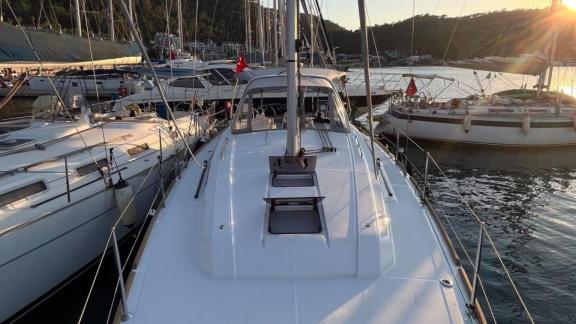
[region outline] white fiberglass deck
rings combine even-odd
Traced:
[[[129,323],[353,323],[471,323],[465,304],[464,289],[439,235],[411,187],[395,165],[382,150],[378,152],[395,196],[390,198],[381,182],[374,178],[368,147],[362,134],[353,128],[351,133],[329,133],[337,152],[317,154],[316,171],[320,193],[314,188],[276,188],[269,185],[268,156],[284,154],[285,131],[277,130],[235,135],[227,131],[200,152],[198,158],[202,161],[212,158],[208,178],[199,198],[194,198],[201,172],[195,165],[188,168],[172,190],[164,209],[155,220],[141,257],[135,267],[128,294],[128,311],[133,315]],[[271,235],[264,227],[265,197],[318,195],[326,197],[323,203],[328,234]],[[309,150],[322,146],[316,131],[306,130],[302,135],[303,147]],[[455,286],[446,288],[440,282],[441,278],[451,280]]]

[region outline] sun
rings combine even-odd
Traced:
[[[576,11],[576,0],[562,0],[562,4],[569,9]]]

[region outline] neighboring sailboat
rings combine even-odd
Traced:
[[[156,113],[144,112],[138,109],[115,114],[93,115],[88,107],[82,107],[80,115],[70,110],[51,79],[46,79],[56,96],[39,97],[35,105],[35,116],[27,127],[0,136],[0,270],[0,321],[4,321],[80,271],[102,253],[101,247],[106,241],[109,227],[118,222],[117,232],[118,238],[123,238],[142,222],[158,188],[176,173],[191,152],[190,146],[198,142],[210,125],[198,116],[188,113],[172,116],[167,120],[156,117]],[[30,45],[29,35],[24,33],[24,37]],[[38,64],[43,67],[41,59],[36,57]]]
[[[541,146],[576,145],[576,99],[561,93],[550,91],[550,83],[555,54],[556,35],[547,49],[547,58],[536,55],[527,55],[517,58],[502,58],[494,57],[461,61],[451,64],[460,67],[484,69],[490,71],[538,75],[538,82],[534,89],[516,89],[503,91],[489,95],[485,93],[475,71],[475,76],[480,87],[479,93],[475,95],[443,101],[437,99],[438,94],[427,91],[434,80],[447,81],[452,85],[456,80],[435,75],[405,74],[405,78],[410,81],[404,96],[396,97],[389,101],[388,111],[376,118],[380,121],[377,131],[390,136],[395,136],[402,132],[410,137],[453,143],[524,147]],[[554,0],[551,9],[552,16],[560,6],[559,0]],[[414,80],[423,80],[424,88],[418,89]]]
[[[189,167],[175,184],[163,210],[153,219],[129,279],[127,294],[116,323],[184,323],[192,321],[204,323],[308,323],[331,322],[369,323],[474,323],[479,321],[467,307],[465,285],[450,254],[448,245],[428,212],[423,209],[411,183],[402,173],[393,158],[352,125],[347,118],[344,105],[330,77],[331,71],[297,72],[296,60],[297,0],[287,0],[287,67],[284,73],[258,76],[247,84],[231,127],[199,151],[196,158],[206,163],[204,168]]]
[[[92,123],[86,111],[78,119],[46,122],[37,121],[30,127],[0,136],[0,250],[0,321],[4,320],[77,272],[99,255],[109,229],[127,206],[128,200],[134,196],[134,203],[129,206],[128,216],[119,228],[118,237],[123,237],[142,221],[158,186],[166,179],[173,175],[184,155],[186,144],[175,135],[172,129],[175,124],[186,130],[186,140],[190,146],[195,144],[203,134],[201,122],[188,115],[171,122],[146,113],[136,117],[106,118],[104,122]],[[128,194],[119,199],[118,194],[127,190]],[[121,188],[117,186],[123,181],[128,182]]]

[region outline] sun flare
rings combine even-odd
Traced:
[[[562,4],[569,9],[576,11],[576,0],[562,0]]]

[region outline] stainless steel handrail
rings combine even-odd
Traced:
[[[469,291],[469,298],[468,305],[473,311],[478,305],[478,286],[482,292],[483,298],[495,323],[496,321],[490,301],[486,293],[485,286],[480,275],[480,270],[482,266],[482,256],[486,243],[495,256],[521,307],[531,324],[535,322],[509,271],[505,265],[493,239],[487,229],[485,223],[476,213],[431,155],[404,132],[397,128],[395,142],[387,138],[383,138],[388,145],[380,145],[385,149],[395,158],[396,162],[402,169],[404,174],[412,180],[423,201],[434,214],[440,207],[442,217],[448,222],[451,231],[472,267],[472,282]],[[479,234],[477,239],[474,260],[468,254],[460,237],[442,207],[436,203],[440,201],[437,194],[430,185],[429,179],[433,171],[434,176],[447,184],[450,192],[454,193],[466,212],[472,215],[473,219],[479,227]],[[415,162],[410,160],[408,153],[408,146],[416,149],[425,156],[424,165],[420,170]],[[403,142],[400,137],[405,138]],[[440,226],[444,227],[440,222]]]

